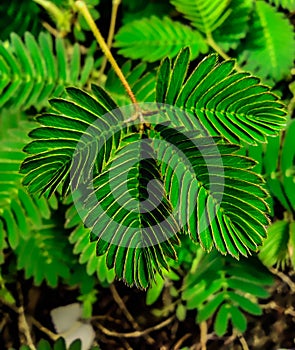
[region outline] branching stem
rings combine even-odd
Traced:
[[[59,335],[54,333],[41,324],[40,322],[35,319],[36,318],[31,317],[32,324],[38,328],[41,331],[45,334],[51,339],[55,341],[60,337]]]
[[[116,289],[114,285],[111,285],[110,288],[112,294],[115,301],[118,305],[121,310],[128,320],[137,331],[140,331],[140,328],[138,324],[130,313],[122,299]],[[143,336],[145,337],[147,342],[151,345],[155,343],[155,340],[152,338],[147,334]]]
[[[100,330],[105,334],[109,336],[121,338],[136,338],[141,337],[155,331],[165,327],[171,323],[175,318],[174,316],[173,316],[156,325],[141,331],[136,331],[127,333],[123,333],[112,331],[106,328],[100,324],[98,323],[97,325]]]

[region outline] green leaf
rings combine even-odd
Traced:
[[[4,263],[4,249],[8,247],[6,240],[6,233],[3,226],[3,223],[0,219],[0,265]]]
[[[208,47],[205,41],[197,31],[193,31],[190,27],[186,26],[179,22],[173,21],[167,17],[161,19],[155,16],[151,16],[153,17],[140,19],[122,26],[115,37],[114,47],[119,48],[119,53],[129,58],[136,59],[141,59],[148,62],[154,62],[160,60],[166,56],[171,58],[177,55],[178,51],[183,47],[188,46],[191,48],[192,55],[192,59],[196,57],[201,53],[205,53],[208,51]]]
[[[79,254],[79,264],[86,264],[86,271],[88,275],[92,276],[95,272],[98,278],[98,279],[103,285],[107,285],[113,282],[115,278],[115,274],[114,269],[108,269],[106,265],[106,256],[96,256],[96,242],[90,242],[90,230],[84,227],[83,223],[77,211],[76,207],[72,204],[69,208],[66,213],[66,219],[65,228],[74,230],[70,233],[69,240],[72,245],[73,244],[73,254]],[[83,272],[85,271],[83,268]]]
[[[219,143],[217,139],[213,140],[206,137],[196,137],[174,129],[156,125],[156,129],[165,143],[154,141],[157,152],[157,159],[161,160],[165,187],[176,214],[178,221],[187,231],[193,240],[199,241],[204,250],[210,251],[214,245],[223,254],[229,253],[233,256],[246,255],[250,250],[256,250],[258,245],[262,243],[262,239],[266,236],[265,227],[268,223],[267,215],[268,207],[265,201],[267,196],[260,178],[250,171],[251,167],[251,160],[234,154],[240,148],[235,145]],[[174,152],[167,152],[167,144],[175,146]],[[182,181],[172,181],[173,177]]]
[[[1,281],[0,288],[0,296],[1,300],[8,304],[9,305],[15,305],[16,303],[16,301],[11,292],[8,290],[3,282],[2,277],[0,272],[0,283]]]
[[[245,332],[247,325],[247,320],[244,314],[249,313],[257,316],[261,315],[262,311],[258,303],[257,296],[261,297],[265,297],[269,295],[265,288],[274,282],[271,276],[267,269],[256,259],[250,258],[242,260],[238,262],[232,258],[220,256],[216,251],[209,254],[204,253],[198,260],[197,265],[192,268],[186,276],[182,288],[182,300],[186,302],[186,308],[197,310],[197,317],[196,322],[200,322],[207,321],[210,317],[215,317],[214,324],[214,329],[218,335],[224,335],[227,330],[230,317],[234,328],[241,332]]]
[[[195,69],[192,73],[186,76],[186,71],[189,61],[182,58],[188,54],[185,48],[178,56],[173,66],[171,74],[167,74],[168,61],[164,60],[159,70],[159,77],[156,92],[157,102],[175,106],[188,111],[189,115],[186,125],[192,125],[198,130],[203,129],[212,136],[220,135],[230,142],[235,143],[241,140],[248,143],[265,142],[267,135],[276,135],[286,122],[285,113],[283,106],[274,94],[270,93],[269,88],[259,83],[259,79],[251,76],[247,73],[234,73],[234,61],[229,60],[218,64],[216,55],[211,55],[205,58]],[[171,82],[178,79],[183,82],[180,90],[178,84],[175,85]],[[178,125],[183,125],[184,121],[177,119]]]
[[[2,19],[0,26],[0,39],[5,40],[9,39],[9,35],[14,32],[21,36],[27,31],[29,31],[33,34],[38,34],[42,29],[40,18],[40,11],[37,5],[33,1],[29,0],[24,0],[20,2],[17,0],[11,0],[7,2],[3,1],[0,5],[0,15]]]
[[[294,180],[295,168],[295,151],[293,146],[294,142],[295,128],[295,120],[291,120],[288,124],[286,129],[286,133],[284,136],[284,141],[282,150],[281,155],[281,160],[280,164],[283,177],[282,185],[284,190],[284,194],[287,200],[289,208],[295,208],[295,184]]]
[[[290,239],[289,244],[292,250],[294,251],[295,247],[295,223],[293,222],[291,222],[290,225]],[[290,257],[293,268],[295,265],[295,255],[293,254],[292,253]]]
[[[268,236],[264,244],[260,249],[259,253],[259,257],[265,266],[270,267],[276,264],[284,266],[286,261],[288,252],[289,230],[290,230],[288,221],[283,220],[278,220],[268,227]]]
[[[159,274],[155,276],[155,283],[147,290],[146,297],[146,303],[147,305],[151,305],[155,303],[157,301],[161,294],[163,290],[165,282],[164,281]]]
[[[200,308],[198,312],[197,320],[199,323],[205,321],[215,313],[219,307],[224,301],[225,298],[224,293],[221,293],[216,295],[203,306],[201,307]]]
[[[66,349],[66,344],[64,338],[59,338],[54,344],[53,350],[62,350]]]
[[[15,249],[18,245],[21,237],[26,240],[30,235],[33,229],[37,229],[41,226],[43,218],[49,218],[51,214],[51,208],[54,201],[48,202],[45,198],[39,199],[29,194],[22,184],[23,177],[19,172],[20,165],[25,158],[25,154],[21,150],[28,141],[27,132],[34,127],[34,123],[19,121],[17,128],[11,128],[3,125],[3,131],[5,134],[0,141],[0,208],[1,230],[0,239],[0,257],[3,250],[6,246],[6,238],[11,248]],[[16,117],[10,116],[11,120]]]
[[[229,5],[230,13],[228,17],[225,20],[213,33],[214,40],[222,47],[225,52],[229,51],[229,49],[236,49],[243,38],[245,38],[248,31],[250,13],[252,12],[254,4],[254,0],[231,0]]]
[[[97,240],[97,255],[107,254],[106,261],[109,268],[115,268],[116,275],[130,285],[134,284],[140,288],[146,288],[155,277],[152,265],[160,274],[162,267],[168,269],[165,254],[175,259],[177,255],[172,245],[178,242],[176,235],[179,230],[177,223],[171,214],[171,205],[165,195],[161,175],[155,160],[156,158],[150,140],[144,138],[136,142],[132,142],[131,135],[122,142],[112,161],[108,164],[103,172],[94,178],[94,190],[84,202],[87,213],[84,224],[92,230],[92,240]],[[161,202],[154,206],[160,197]],[[139,137],[134,134],[135,139]]]
[[[24,184],[29,186],[30,192],[34,193],[38,192],[44,193],[48,190],[50,190],[49,194],[53,193],[59,185],[63,184],[63,193],[67,193],[71,187],[70,176],[72,175],[72,185],[74,189],[77,184],[73,182],[81,181],[80,176],[81,167],[89,167],[93,166],[93,159],[89,157],[87,165],[81,163],[81,159],[84,159],[89,150],[93,150],[98,146],[94,136],[96,132],[101,132],[101,140],[108,139],[107,135],[115,130],[119,130],[117,135],[120,136],[120,127],[125,128],[121,113],[108,114],[109,122],[104,122],[104,115],[117,107],[115,103],[107,94],[97,87],[93,87],[93,91],[99,96],[100,100],[92,97],[86,93],[75,88],[68,88],[67,91],[72,101],[57,99],[51,100],[51,105],[61,114],[44,114],[36,118],[43,126],[30,132],[31,137],[37,139],[26,146],[25,151],[31,155],[22,163],[21,172],[25,174]],[[87,137],[87,131],[93,134],[87,142],[87,146],[82,152],[81,147],[77,147],[79,141],[83,136]],[[76,149],[76,147],[79,152],[74,160],[73,156]],[[105,152],[106,161],[111,154]]]
[[[288,211],[292,211],[295,206],[295,197],[294,193],[295,189],[294,176],[294,164],[295,154],[293,144],[295,133],[295,122],[291,119],[288,123],[285,132],[280,135],[280,137],[273,138],[269,138],[263,159],[263,168],[265,169],[265,173],[267,177],[267,182],[272,195],[277,198]]]
[[[261,287],[260,285],[254,283],[239,277],[240,276],[235,276],[230,279],[229,279],[227,283],[230,288],[234,289],[238,289],[242,291],[244,293],[249,293],[257,297],[263,298],[267,298],[269,296],[269,292]]]
[[[237,154],[241,146],[225,142],[245,141],[249,143],[265,140],[266,136],[276,134],[285,122],[285,112],[275,96],[255,78],[246,73],[233,73],[234,61],[228,61],[218,64],[215,54],[205,58],[187,78],[190,49],[184,49],[178,55],[172,68],[169,58],[163,61],[159,70],[155,106],[149,106],[150,110],[143,110],[143,117],[147,119],[146,129],[138,131],[138,126],[127,124],[135,117],[132,106],[118,109],[114,100],[101,87],[93,86],[93,96],[75,88],[67,88],[69,99],[52,99],[51,104],[57,113],[46,113],[36,118],[42,126],[30,132],[33,141],[24,148],[29,155],[22,164],[21,171],[25,173],[24,184],[29,187],[30,192],[50,195],[60,188],[63,196],[79,189],[79,196],[73,200],[85,225],[91,231],[90,240],[96,243],[96,255],[105,256],[106,269],[113,270],[118,278],[131,285],[144,289],[151,285],[157,273],[162,274],[162,269],[170,269],[166,258],[177,259],[175,247],[179,243],[178,236],[180,232],[187,233],[195,241],[199,241],[204,250],[209,251],[215,246],[223,255],[229,253],[236,258],[256,250],[266,236],[266,227],[269,223],[268,195],[263,179],[252,171],[255,163],[252,159]],[[81,253],[80,263],[87,263],[88,273],[95,272],[97,265],[93,258],[93,245],[87,243],[87,236],[78,227],[70,238],[75,245],[75,252]],[[136,81],[144,69],[139,66],[131,76],[131,81]],[[236,280],[232,279],[228,282],[234,284]]]
[[[127,61],[122,65],[121,69],[133,92],[138,102],[153,102],[154,100],[156,79],[156,74],[154,70],[147,71],[147,63],[141,63],[133,68],[130,66],[132,65],[131,61]],[[124,88],[114,70],[110,70],[108,73],[107,78],[105,85],[105,89],[110,93],[120,107],[121,106],[127,105],[131,102]]]
[[[51,346],[50,346],[49,342],[43,339],[41,339],[38,344],[37,347],[38,350],[51,350]]]
[[[205,34],[210,34],[223,23],[230,14],[230,9],[227,7],[230,1],[226,0],[171,0],[170,2],[175,6],[178,11],[184,15],[184,17],[191,21],[193,26]]]
[[[232,305],[231,304],[230,310],[231,318],[233,326],[240,332],[243,333],[246,331],[247,327],[247,320],[245,316],[236,306]]]
[[[270,2],[274,4],[277,7],[281,6],[281,7],[290,11],[291,12],[295,11],[295,1],[293,0],[270,0]]]
[[[283,80],[289,73],[295,57],[295,42],[293,29],[289,21],[283,14],[278,11],[274,7],[260,0],[255,2],[255,10],[254,15],[250,24],[249,31],[242,46],[243,51],[239,58],[240,64],[243,64],[243,69],[248,70],[256,74],[265,79],[272,79],[275,81]],[[268,57],[268,64],[264,64],[265,57]]]
[[[38,110],[47,105],[49,97],[60,96],[64,93],[66,87],[73,84],[81,88],[89,77],[93,62],[93,58],[88,58],[85,63],[85,67],[80,63],[81,55],[79,46],[76,43],[73,48],[73,54],[70,60],[68,58],[69,55],[65,48],[65,42],[62,38],[57,38],[54,43],[51,36],[47,33],[40,33],[37,40],[31,33],[25,32],[24,41],[16,34],[12,32],[9,46],[4,43],[0,43],[0,71],[2,76],[0,106],[9,108],[15,110],[19,109],[26,110],[33,106]],[[87,66],[87,70],[83,69]]]
[[[71,261],[73,257],[71,253],[70,246],[62,227],[57,227],[52,221],[46,222],[45,220],[43,227],[36,231],[32,231],[29,237],[25,240],[21,238],[18,246],[15,251],[17,256],[17,269],[25,269],[25,277],[27,278],[34,277],[34,285],[39,285],[45,280],[50,287],[57,287],[59,277],[68,278],[70,273]]]
[[[262,314],[262,310],[257,303],[256,303],[252,301],[248,298],[234,292],[227,292],[230,300],[233,302],[234,302],[238,305],[235,306],[238,306],[247,312],[253,315],[257,315],[258,316]]]
[[[128,11],[124,11],[123,14],[123,24],[129,23],[135,20],[139,20],[145,17],[149,18],[152,16],[162,17],[170,13],[171,9],[171,5],[168,3],[164,2],[160,3],[156,3],[152,2],[152,3],[144,1],[142,5],[136,9],[131,9]],[[130,6],[130,1],[128,1],[126,5],[126,6]],[[138,5],[138,1],[137,1],[135,6]],[[124,0],[123,3],[124,5]]]
[[[226,332],[228,326],[228,322],[230,317],[230,306],[226,304],[223,304],[219,310],[216,316],[216,318],[214,324],[214,330],[216,334],[220,337],[224,335]]]
[[[186,316],[186,307],[182,304],[181,303],[177,305],[176,312],[176,316],[179,321],[182,322],[185,320]]]

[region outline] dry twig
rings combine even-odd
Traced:
[[[270,272],[277,276],[278,277],[285,283],[288,285],[292,293],[295,293],[295,283],[286,275],[282,272],[277,270],[277,269],[271,267],[270,269],[269,267]]]
[[[152,332],[160,329],[163,328],[168,325],[173,321],[175,317],[173,316],[164,321],[154,326],[153,326],[141,331],[136,331],[127,333],[121,332],[112,331],[101,325],[102,324],[97,323],[98,328],[106,335],[113,337],[121,338],[135,338],[142,337]]]
[[[200,323],[200,336],[201,348],[202,350],[206,350],[207,349],[206,345],[207,341],[207,331],[208,333],[207,323],[205,321]]]
[[[19,325],[19,331],[25,336],[26,342],[30,349],[35,350],[36,350],[36,348],[33,342],[29,325],[27,321],[24,309],[24,303],[23,296],[20,283],[17,283],[17,288],[20,305],[18,309],[19,319],[18,327]]]
[[[141,330],[139,325],[135,320],[127,308],[124,302],[117,291],[114,285],[113,284],[109,286],[113,297],[115,301],[127,319],[131,324],[135,330],[139,331]],[[145,334],[144,336],[149,344],[151,345],[155,343],[155,340],[151,337],[149,335]]]

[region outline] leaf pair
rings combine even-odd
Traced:
[[[173,66],[168,58],[163,61],[158,73],[155,103],[140,105],[145,121],[145,130],[138,126],[132,106],[118,109],[114,100],[99,87],[93,86],[93,96],[74,88],[67,89],[70,99],[55,99],[50,102],[57,112],[36,117],[42,126],[29,134],[36,139],[24,148],[30,154],[22,165],[22,170],[26,175],[24,182],[31,191],[50,194],[61,188],[64,195],[71,190],[79,194],[74,203],[86,226],[91,229],[91,240],[97,241],[97,254],[106,256],[107,267],[114,270],[117,276],[130,285],[134,284],[140,288],[147,288],[155,277],[155,273],[168,268],[167,257],[177,259],[174,245],[178,245],[178,232],[188,233],[192,239],[200,242],[205,251],[210,251],[214,246],[223,254],[229,253],[238,258],[239,254],[246,255],[252,250],[256,251],[265,236],[265,228],[269,222],[267,216],[268,212],[267,195],[262,178],[251,171],[256,162],[237,153],[241,146],[229,142],[237,143],[241,140],[251,143],[264,141],[266,136],[275,134],[285,124],[285,113],[274,95],[255,78],[246,73],[234,73],[234,62],[229,61],[218,64],[215,54],[203,60],[188,77],[189,49],[184,49],[179,54]]]

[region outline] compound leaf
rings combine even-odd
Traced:
[[[57,38],[54,43],[50,34],[41,32],[37,41],[31,33],[26,32],[23,40],[16,34],[12,32],[9,45],[6,45],[4,42],[0,43],[0,61],[1,83],[0,88],[1,94],[0,103],[0,107],[6,107],[15,110],[25,110],[33,106],[38,110],[47,105],[49,98],[63,95],[65,86],[74,85],[80,87],[85,85],[89,77],[93,64],[93,57],[86,58],[84,66],[80,63],[81,52],[77,43],[73,48],[73,55],[69,61],[68,54],[65,48],[65,43],[63,39]]]
[[[231,11],[228,7],[230,1],[226,0],[186,0],[171,0],[170,2],[174,5],[179,12],[183,14],[185,18],[189,19],[194,27],[195,27],[201,32],[205,34],[210,34],[224,22],[229,15]]]
[[[235,143],[241,140],[248,143],[265,142],[267,135],[276,135],[286,122],[285,111],[277,96],[270,92],[269,88],[259,83],[259,79],[243,72],[235,73],[234,68],[234,61],[230,60],[218,63],[216,55],[210,55],[203,60],[190,75],[186,76],[188,62],[187,49],[184,49],[178,56],[172,68],[169,69],[169,61],[164,60],[159,70],[156,92],[157,102],[178,107],[190,112],[190,124],[199,130],[203,129],[212,136],[220,135],[230,142]],[[173,81],[183,82],[181,87]]]
[[[167,17],[161,19],[153,15],[152,17],[134,21],[123,26],[121,28],[115,38],[114,48],[115,47],[119,48],[119,53],[129,58],[136,59],[142,59],[143,61],[152,62],[157,61],[166,56],[171,58],[177,55],[180,49],[185,46],[190,46],[192,53],[192,59],[198,56],[200,52],[205,54],[208,50],[208,47],[204,39],[198,32],[193,30],[189,27],[179,22],[173,21]]]
[[[243,51],[239,58],[239,62],[243,64],[243,69],[249,70],[254,73],[265,79],[270,79],[278,81],[286,77],[292,67],[295,56],[295,42],[293,30],[289,21],[283,14],[279,12],[273,7],[263,1],[256,1],[254,14],[250,25],[248,34],[243,45]],[[265,64],[265,57],[268,57],[268,64]]]

